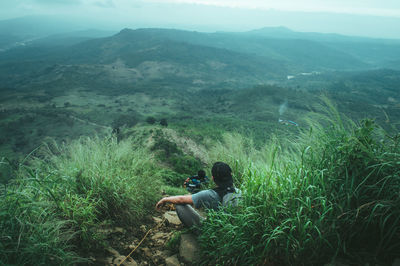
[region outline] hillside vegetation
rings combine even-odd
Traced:
[[[202,226],[203,233],[200,237],[204,251],[203,256],[208,263],[260,265],[274,263],[281,265],[322,265],[329,262],[361,265],[367,263],[375,263],[379,265],[390,265],[395,258],[399,256],[400,235],[399,196],[397,192],[400,185],[399,151],[399,135],[389,136],[371,121],[367,120],[358,125],[343,123],[335,118],[327,128],[314,124],[309,132],[304,132],[293,143],[274,138],[261,148],[255,148],[239,135],[226,135],[223,141],[211,151],[215,158],[227,161],[234,166],[236,180],[244,194],[243,205],[239,208],[212,213]]]
[[[244,192],[241,207],[211,213],[200,229],[205,264],[217,262],[221,264],[262,264],[269,263],[305,265],[318,265],[336,260],[351,263],[390,263],[398,256],[400,233],[400,199],[398,193],[400,182],[399,160],[400,156],[399,135],[389,136],[371,121],[367,120],[358,125],[351,122],[340,122],[338,113],[326,126],[317,125],[314,121],[308,130],[304,130],[295,138],[274,137],[261,146],[255,146],[252,140],[237,134],[224,134],[221,141],[208,141],[208,155],[202,163],[208,166],[216,160],[226,161],[233,167],[235,183]],[[101,247],[104,236],[101,229],[110,225],[137,226],[145,221],[145,214],[151,212],[161,193],[160,184],[172,194],[174,185],[178,187],[186,174],[203,166],[191,155],[181,153],[180,148],[160,132],[144,128],[134,131],[136,138],[129,137],[119,142],[114,138],[86,138],[61,147],[52,142],[44,146],[20,165],[15,177],[2,187],[1,200],[1,249],[2,263],[31,264],[41,264],[72,263],[86,260],[85,252]],[[157,160],[148,148],[147,139],[148,133],[156,139],[153,145]],[[166,164],[173,168],[168,171],[158,163]],[[8,165],[6,161],[1,161],[2,167]],[[243,252],[236,252],[240,248]]]
[[[69,265],[93,263],[93,258],[104,255],[106,248],[122,241],[108,238],[107,231],[118,226],[123,236],[142,238],[142,225],[153,224],[154,205],[162,196],[187,193],[181,186],[184,179],[202,169],[208,172],[215,161],[225,161],[232,167],[236,185],[244,192],[240,207],[210,213],[201,228],[202,263],[224,265],[321,265],[328,263],[359,265],[389,265],[400,256],[400,134],[400,82],[398,41],[293,32],[285,28],[264,29],[241,33],[206,33],[161,29],[125,29],[114,35],[91,31],[49,36],[30,40],[25,30],[16,31],[14,36],[0,23],[0,36],[7,36],[0,46],[0,264],[17,265]],[[175,246],[178,238],[175,234],[168,245]]]

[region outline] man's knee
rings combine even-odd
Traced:
[[[201,219],[201,217],[190,205],[186,204],[184,205],[175,205],[176,211],[179,218],[183,224],[187,227],[191,227],[195,225],[200,225]]]

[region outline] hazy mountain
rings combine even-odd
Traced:
[[[293,71],[297,72],[308,71],[316,71],[338,69],[342,70],[363,69],[371,67],[371,66],[350,54],[328,46],[320,42],[312,41],[305,39],[289,39],[262,37],[250,34],[226,33],[204,33],[176,30],[154,29],[143,29],[137,31],[144,31],[152,38],[160,38],[200,45],[226,49],[239,52],[281,61],[289,65]]]
[[[354,36],[350,36],[333,33],[304,32],[297,32],[285,27],[264,27],[264,28],[238,33],[236,34],[247,35],[251,35],[255,36],[272,38],[291,39],[303,39],[316,41],[321,42],[357,42],[380,43],[385,43],[400,44],[400,39],[385,39],[362,37]]]
[[[111,36],[117,32],[111,31],[106,31],[91,29],[89,30],[78,31],[62,33],[51,35],[31,41],[28,45],[35,46],[46,46],[50,47],[55,46],[69,46],[83,42],[91,39],[100,38]]]
[[[107,88],[111,90],[123,84],[127,90],[148,87],[156,88],[162,86],[158,83],[154,85],[154,80],[161,80],[163,84],[174,85],[181,87],[223,86],[240,87],[267,82],[277,79],[285,79],[288,71],[286,65],[280,61],[219,48],[196,45],[185,42],[175,41],[156,34],[151,30],[130,30],[126,29],[111,37],[101,38],[85,41],[78,44],[62,48],[56,48],[30,47],[11,50],[0,55],[0,59],[4,62],[0,67],[3,86],[14,86],[18,84],[23,87],[31,86],[38,87],[51,87],[58,90],[80,86],[95,88]],[[169,30],[164,30],[167,34]]]
[[[291,40],[306,40],[318,42],[325,46],[345,53],[373,67],[391,67],[400,68],[400,64],[391,64],[388,62],[400,61],[400,40],[396,39],[382,39],[361,37],[347,36],[336,34],[330,34],[307,32],[296,32],[284,27],[267,27],[264,28],[242,33],[237,33],[240,35],[255,36],[261,38],[288,39]]]
[[[212,87],[235,88],[286,80],[286,76],[304,72],[341,70],[366,70],[386,66],[396,67],[397,61],[396,56],[399,45],[375,42],[336,42],[316,41],[305,38],[299,39],[293,37],[310,36],[305,33],[296,33],[284,28],[266,28],[261,30],[244,33],[205,33],[167,29],[140,29],[134,30],[126,29],[110,37],[94,38],[110,34],[110,32],[90,31],[65,33],[38,39],[23,46],[0,53],[2,86],[28,87],[34,85],[40,88],[44,84],[56,89],[80,86],[94,88],[136,90],[154,89],[165,86],[190,89]],[[290,38],[283,38],[283,36],[294,36]],[[376,53],[369,52],[372,48]]]
[[[57,45],[61,45],[63,46],[75,44],[79,42],[93,38],[98,38],[108,36],[115,34],[115,31],[110,31],[90,29],[95,25],[88,23],[59,17],[49,16],[29,16],[24,17],[0,21],[0,51],[18,47],[48,45],[52,46]]]
[[[57,16],[27,16],[23,17],[5,20],[0,21],[0,33],[3,34],[19,36],[26,37],[42,37],[57,34],[76,31],[84,30],[89,28],[93,28],[92,26],[82,22],[81,20],[74,20],[61,17]]]

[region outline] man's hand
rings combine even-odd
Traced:
[[[162,198],[156,205],[156,209],[159,209],[166,203],[165,199],[167,198]]]
[[[189,204],[193,205],[192,195],[183,195],[181,196],[174,196],[162,198],[156,205],[156,208],[159,209],[166,203],[179,204]]]

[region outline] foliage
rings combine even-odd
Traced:
[[[113,121],[111,125],[114,129],[119,128],[123,126],[132,127],[136,125],[139,121],[138,115],[134,113],[132,114],[128,114],[120,115]]]
[[[73,231],[69,229],[73,222],[59,217],[58,212],[55,205],[47,200],[48,192],[44,187],[35,185],[35,176],[29,178],[30,182],[30,186],[11,186],[6,190],[2,189],[0,193],[0,264],[5,265],[40,265],[71,264],[86,261],[77,256],[72,250],[72,240],[75,236]]]
[[[146,121],[147,123],[153,125],[151,124],[155,124],[156,120],[154,117],[150,116],[146,118]]]
[[[184,184],[183,183],[187,176],[183,174],[180,174],[174,171],[167,169],[163,169],[160,173],[160,175],[164,183],[169,186],[174,187],[180,187]]]
[[[196,172],[203,167],[200,161],[192,156],[184,154],[178,147],[176,143],[172,142],[165,137],[161,135],[155,135],[156,140],[151,149],[151,150],[155,151],[159,151],[157,156],[160,161],[168,163],[178,175],[173,178],[169,177],[172,175],[166,175],[167,184],[174,185],[181,185],[183,182],[182,175],[190,175]],[[181,181],[175,180],[177,178]]]
[[[172,156],[169,161],[173,166],[173,168],[177,173],[184,174],[190,174],[197,173],[198,170],[202,168],[202,166],[201,162],[197,159],[191,156],[187,155],[182,155],[178,156]]]
[[[160,125],[166,127],[168,126],[168,123],[166,118],[162,118],[160,121]]]
[[[183,195],[188,193],[186,189],[182,187],[183,182],[181,182],[179,186],[180,187],[165,185],[166,186],[162,186],[162,191],[167,195],[173,196],[178,195]]]
[[[262,149],[250,151],[249,155],[260,159],[249,161],[238,158],[236,174],[243,173],[241,186],[244,196],[242,207],[225,212],[212,212],[202,228],[204,233],[200,237],[203,248],[204,263],[234,264],[249,265],[274,263],[293,265],[320,265],[337,259],[359,264],[368,262],[389,264],[398,255],[400,231],[400,199],[398,193],[400,186],[400,156],[399,135],[388,137],[372,121],[368,120],[357,126],[351,123],[346,126],[339,121],[325,128],[315,124],[309,132],[305,131],[288,149],[289,144],[281,145],[274,139]],[[229,136],[230,142],[215,148],[222,155],[225,149],[232,151],[234,146],[243,149],[243,140],[236,136]]]
[[[182,232],[178,231],[172,235],[166,244],[166,247],[174,253],[180,252],[179,251],[179,245],[181,237]]]
[[[92,138],[83,138],[64,146],[59,146],[55,143],[49,143],[36,153],[36,157],[28,160],[29,166],[21,167],[12,185],[8,186],[1,194],[1,205],[0,214],[5,217],[1,219],[1,239],[7,240],[2,247],[4,263],[39,264],[45,261],[64,262],[73,261],[75,257],[70,251],[73,246],[88,249],[101,245],[103,237],[98,229],[104,224],[111,223],[123,225],[138,225],[146,214],[152,210],[154,203],[159,196],[161,180],[159,168],[155,167],[149,153],[143,148],[133,145],[134,140],[128,139],[118,142],[114,137],[106,139]],[[20,261],[26,251],[26,262]]]
[[[6,186],[10,180],[11,180],[16,177],[15,176],[16,165],[13,165],[13,162],[9,160],[6,158],[1,158],[0,161],[0,184]]]
[[[311,132],[307,131],[306,118],[310,111],[322,111],[315,105],[318,95],[327,94],[338,106],[339,110],[354,119],[372,117],[389,132],[398,132],[400,114],[398,93],[399,71],[383,69],[354,72],[336,72],[327,69],[364,69],[367,61],[375,66],[396,65],[399,44],[348,42],[319,42],[288,39],[268,39],[248,35],[202,34],[171,30],[148,29],[134,31],[126,30],[113,37],[90,41],[60,50],[28,46],[1,52],[0,76],[1,84],[0,104],[0,153],[11,159],[18,153],[23,158],[51,135],[58,143],[66,143],[81,136],[110,135],[111,126],[121,139],[128,137],[119,128],[136,126],[144,115],[148,124],[155,124],[155,117],[169,117],[159,120],[160,124],[177,130],[209,148],[210,165],[216,161],[225,161],[232,166],[235,181],[242,189],[245,195],[242,208],[225,213],[211,213],[203,232],[207,241],[205,258],[211,263],[230,264],[267,264],[271,262],[291,264],[322,264],[333,258],[352,259],[356,263],[374,256],[380,261],[384,254],[390,259],[398,246],[398,167],[398,137],[389,137],[369,120],[358,126],[319,119],[324,126],[313,124]],[[187,193],[180,188],[185,178],[203,168],[199,160],[182,152],[176,144],[163,137],[156,137],[152,151],[156,151],[156,160],[167,169],[160,170],[142,144],[143,132],[131,130],[132,139],[121,140],[82,139],[69,145],[46,144],[35,160],[28,159],[15,175],[20,165],[0,159],[0,260],[0,264],[73,264],[81,260],[71,251],[100,245],[103,237],[97,229],[104,224],[115,223],[137,224],[152,206],[159,187],[169,195]],[[277,122],[281,118],[297,121],[300,127],[288,127]],[[287,100],[289,108],[285,114],[278,113],[280,105]],[[320,69],[324,72],[301,73]],[[287,80],[286,75],[293,75],[293,79]]]

